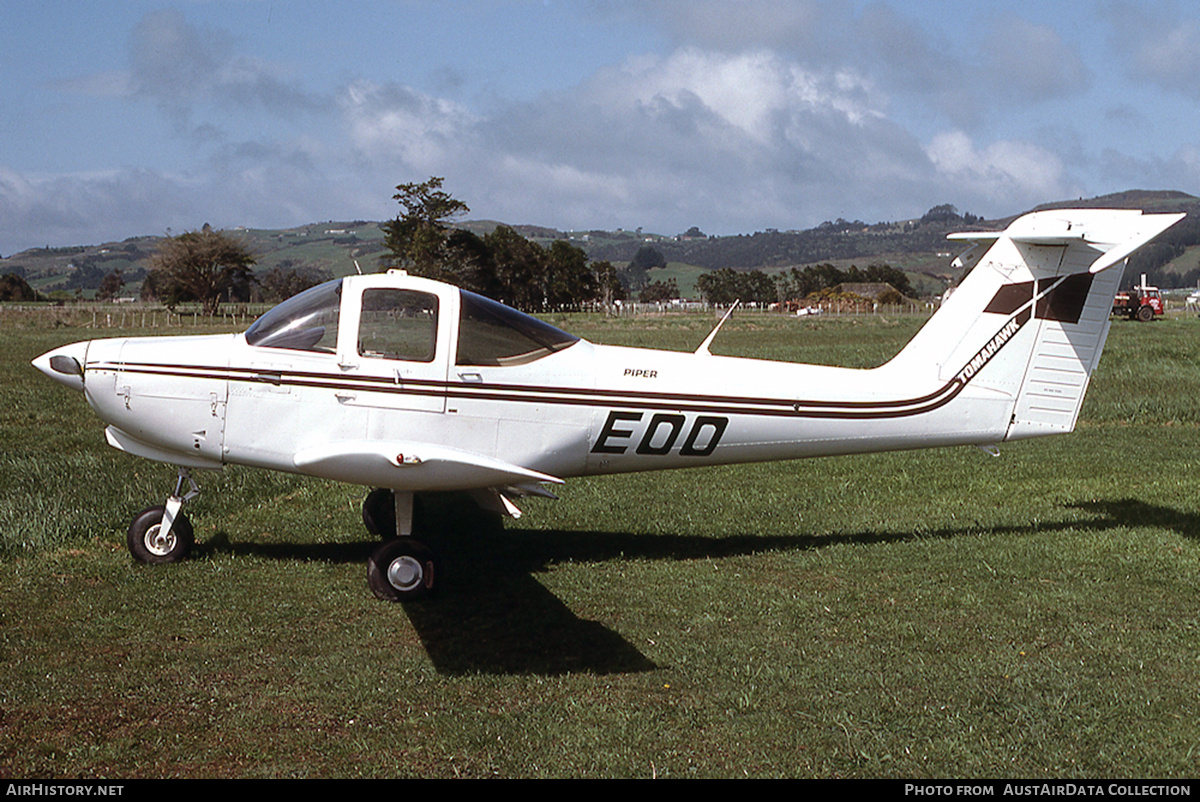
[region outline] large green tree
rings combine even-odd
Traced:
[[[11,272],[0,276],[0,301],[35,301],[40,300],[37,292],[32,289],[23,276]]]
[[[762,271],[755,270],[747,272],[735,271],[729,267],[702,274],[697,281],[696,286],[710,303],[716,306],[727,306],[737,301],[747,304],[753,303],[768,304],[776,301],[777,293],[775,283]]]
[[[441,190],[443,179],[434,176],[425,182],[398,185],[395,197],[403,212],[382,226],[387,253],[379,260],[384,268],[402,268],[415,275],[438,279],[478,293],[526,311],[537,312],[552,309],[578,309],[582,304],[596,301],[606,294],[584,251],[563,240],[555,240],[547,249],[504,224],[482,237],[451,225],[451,221],[470,210],[467,205]],[[609,274],[613,267],[606,263]]]
[[[296,265],[293,260],[285,259],[261,277],[257,296],[267,303],[278,303],[332,277],[325,271]]]
[[[637,252],[626,268],[625,272],[628,285],[632,290],[639,290],[645,286],[648,281],[648,270],[655,268],[663,268],[667,267],[667,261],[661,252],[649,245],[643,245]]]
[[[206,315],[215,315],[222,300],[247,300],[254,278],[251,269],[256,260],[247,246],[223,231],[213,229],[206,223],[201,230],[188,232],[164,239],[151,259],[151,272],[147,279],[150,292],[171,307],[183,301],[199,301]]]
[[[645,303],[660,303],[681,297],[675,278],[669,278],[665,281],[654,280],[643,286],[638,296],[638,300]]]
[[[442,279],[468,290],[493,298],[499,298],[502,291],[497,278],[491,251],[485,239],[465,229],[453,229],[446,235],[443,251],[443,259],[440,272]]]
[[[598,296],[597,300],[607,309],[612,306],[615,301],[624,300],[626,296],[626,291],[619,278],[619,272],[613,264],[606,260],[592,262],[591,268],[597,282]]]
[[[110,301],[114,299],[121,290],[124,285],[124,281],[122,277],[121,270],[116,269],[106,274],[98,288],[96,296],[97,300],[106,301]]]
[[[388,253],[381,258],[383,268],[402,268],[416,275],[444,279],[447,235],[451,221],[469,211],[469,206],[442,190],[443,177],[432,177],[424,182],[397,185],[394,198],[403,209],[396,218],[381,225]]]
[[[786,274],[781,274],[778,279],[779,293],[783,299],[801,299],[810,295],[843,283],[856,283],[861,282],[890,284],[899,294],[910,297],[915,294],[908,277],[903,271],[884,264],[871,264],[863,271],[852,265],[849,269],[844,271],[831,264],[825,263],[802,268],[793,268]]]
[[[537,311],[544,308],[546,299],[545,282],[547,257],[545,249],[524,237],[513,228],[501,225],[484,238],[490,254],[497,290],[496,300],[526,311]]]
[[[563,240],[554,240],[547,253],[545,284],[545,303],[548,308],[558,310],[578,310],[582,304],[598,300],[602,293],[597,277],[589,267],[586,253],[580,248],[571,245]]]

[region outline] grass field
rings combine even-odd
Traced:
[[[1178,318],[1147,325],[1116,321],[1076,433],[1002,447],[998,458],[970,448],[578,480],[500,531],[463,524],[436,542],[447,564],[439,598],[402,607],[376,601],[366,587],[365,561],[374,544],[361,525],[359,488],[238,469],[199,476],[205,493],[189,508],[199,544],[193,560],[166,568],[134,565],[123,547],[128,519],[171,489],[174,471],[114,452],[81,397],[38,375],[28,360],[53,346],[95,335],[86,329],[10,329],[0,333],[0,777],[596,777],[1191,778],[1200,762],[1200,496],[1200,319]],[[715,342],[717,352],[864,366],[882,362],[916,331],[919,318],[806,320],[736,315]],[[714,321],[698,316],[613,321],[591,316],[555,320],[593,340],[694,350]]]

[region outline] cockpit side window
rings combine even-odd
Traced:
[[[438,317],[438,298],[434,294],[403,289],[380,288],[364,290],[358,339],[359,356],[423,362],[431,362],[435,358]]]
[[[523,364],[539,359],[578,342],[578,338],[538,319],[468,291],[460,291],[461,301],[460,324],[456,363],[465,366],[507,366]]]
[[[336,350],[342,283],[342,279],[336,279],[305,290],[271,309],[252,324],[245,334],[248,344],[256,346],[319,352],[334,354]]]

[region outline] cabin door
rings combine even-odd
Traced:
[[[363,288],[360,300],[356,335],[351,343],[346,337],[338,360],[347,378],[353,377],[354,389],[339,397],[345,404],[371,407],[380,410],[399,410],[443,413],[446,407],[446,384],[449,361],[449,299],[422,289],[369,285]]]

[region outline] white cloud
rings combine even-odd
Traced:
[[[1134,156],[1111,149],[1105,149],[1100,156],[1104,171],[1125,188],[1150,189],[1172,189],[1200,185],[1200,146],[1187,145],[1168,155],[1145,157]]]
[[[776,51],[788,51],[801,54],[828,53],[832,43],[830,34],[844,25],[851,11],[849,4],[814,0],[745,0],[736,4],[718,0],[662,0],[658,2],[616,3],[605,6],[612,14],[627,14],[638,19],[652,18],[662,29],[669,32],[681,43],[694,43],[704,48],[724,52],[738,52],[766,47]]]
[[[229,135],[225,128],[238,122],[247,111],[265,113],[279,120],[298,115],[322,114],[329,104],[325,98],[306,91],[286,77],[285,70],[260,59],[237,53],[234,38],[225,31],[192,24],[177,9],[146,13],[133,29],[128,46],[130,68],[123,82],[112,76],[105,82],[92,82],[98,90],[124,86],[131,98],[150,101],[183,133],[199,141],[219,141]],[[231,106],[242,111],[237,116],[228,113]],[[198,117],[208,119],[203,122],[192,122]]]
[[[846,203],[853,192],[862,192],[871,208],[882,209],[882,196],[900,187],[911,189],[924,155],[912,137],[887,121],[880,96],[869,83],[851,71],[817,73],[773,52],[719,53],[683,47],[666,56],[640,56],[601,71],[580,87],[507,108],[474,125],[471,146],[482,148],[472,159],[472,181],[489,185],[482,194],[497,199],[513,184],[511,164],[528,171],[520,180],[521,197],[533,202],[520,216],[526,220],[539,213],[563,226],[564,209],[583,209],[581,192],[594,187],[591,208],[597,218],[607,207],[626,224],[635,219],[670,231],[697,224],[710,230],[798,226],[823,220],[830,202]],[[486,164],[486,153],[500,158],[507,167],[503,175]],[[870,163],[874,169],[865,176],[862,164]],[[590,224],[572,217],[571,224]]]
[[[1047,200],[1068,197],[1077,190],[1069,185],[1062,162],[1057,156],[1031,143],[1011,140],[1000,140],[979,148],[963,131],[948,131],[935,136],[926,149],[930,160],[944,185],[954,187],[970,202],[985,204],[988,209],[1005,209],[1014,212]]]
[[[341,94],[339,104],[346,118],[351,142],[365,160],[387,165],[404,165],[418,172],[435,172],[448,166],[453,160],[452,152],[468,149],[476,119],[463,107],[453,102],[429,96],[399,84],[382,84],[361,80],[348,85]]]
[[[704,108],[758,142],[767,142],[780,133],[779,123],[797,111],[824,108],[844,116],[850,124],[860,123],[867,116],[876,115],[870,83],[848,70],[822,74],[808,70],[769,51],[760,50],[729,55],[709,53],[693,48],[683,48],[665,59],[642,59],[628,66],[618,88],[644,105],[660,100],[681,108],[689,98],[697,98]]]
[[[163,226],[178,224],[177,214],[188,205],[187,187],[149,171],[132,170],[50,176],[42,178],[25,176],[9,169],[0,168],[0,218],[5,221],[7,243],[16,243],[21,248],[40,245],[83,244],[123,238],[137,234],[159,233],[163,228],[146,228],[157,223]]]

